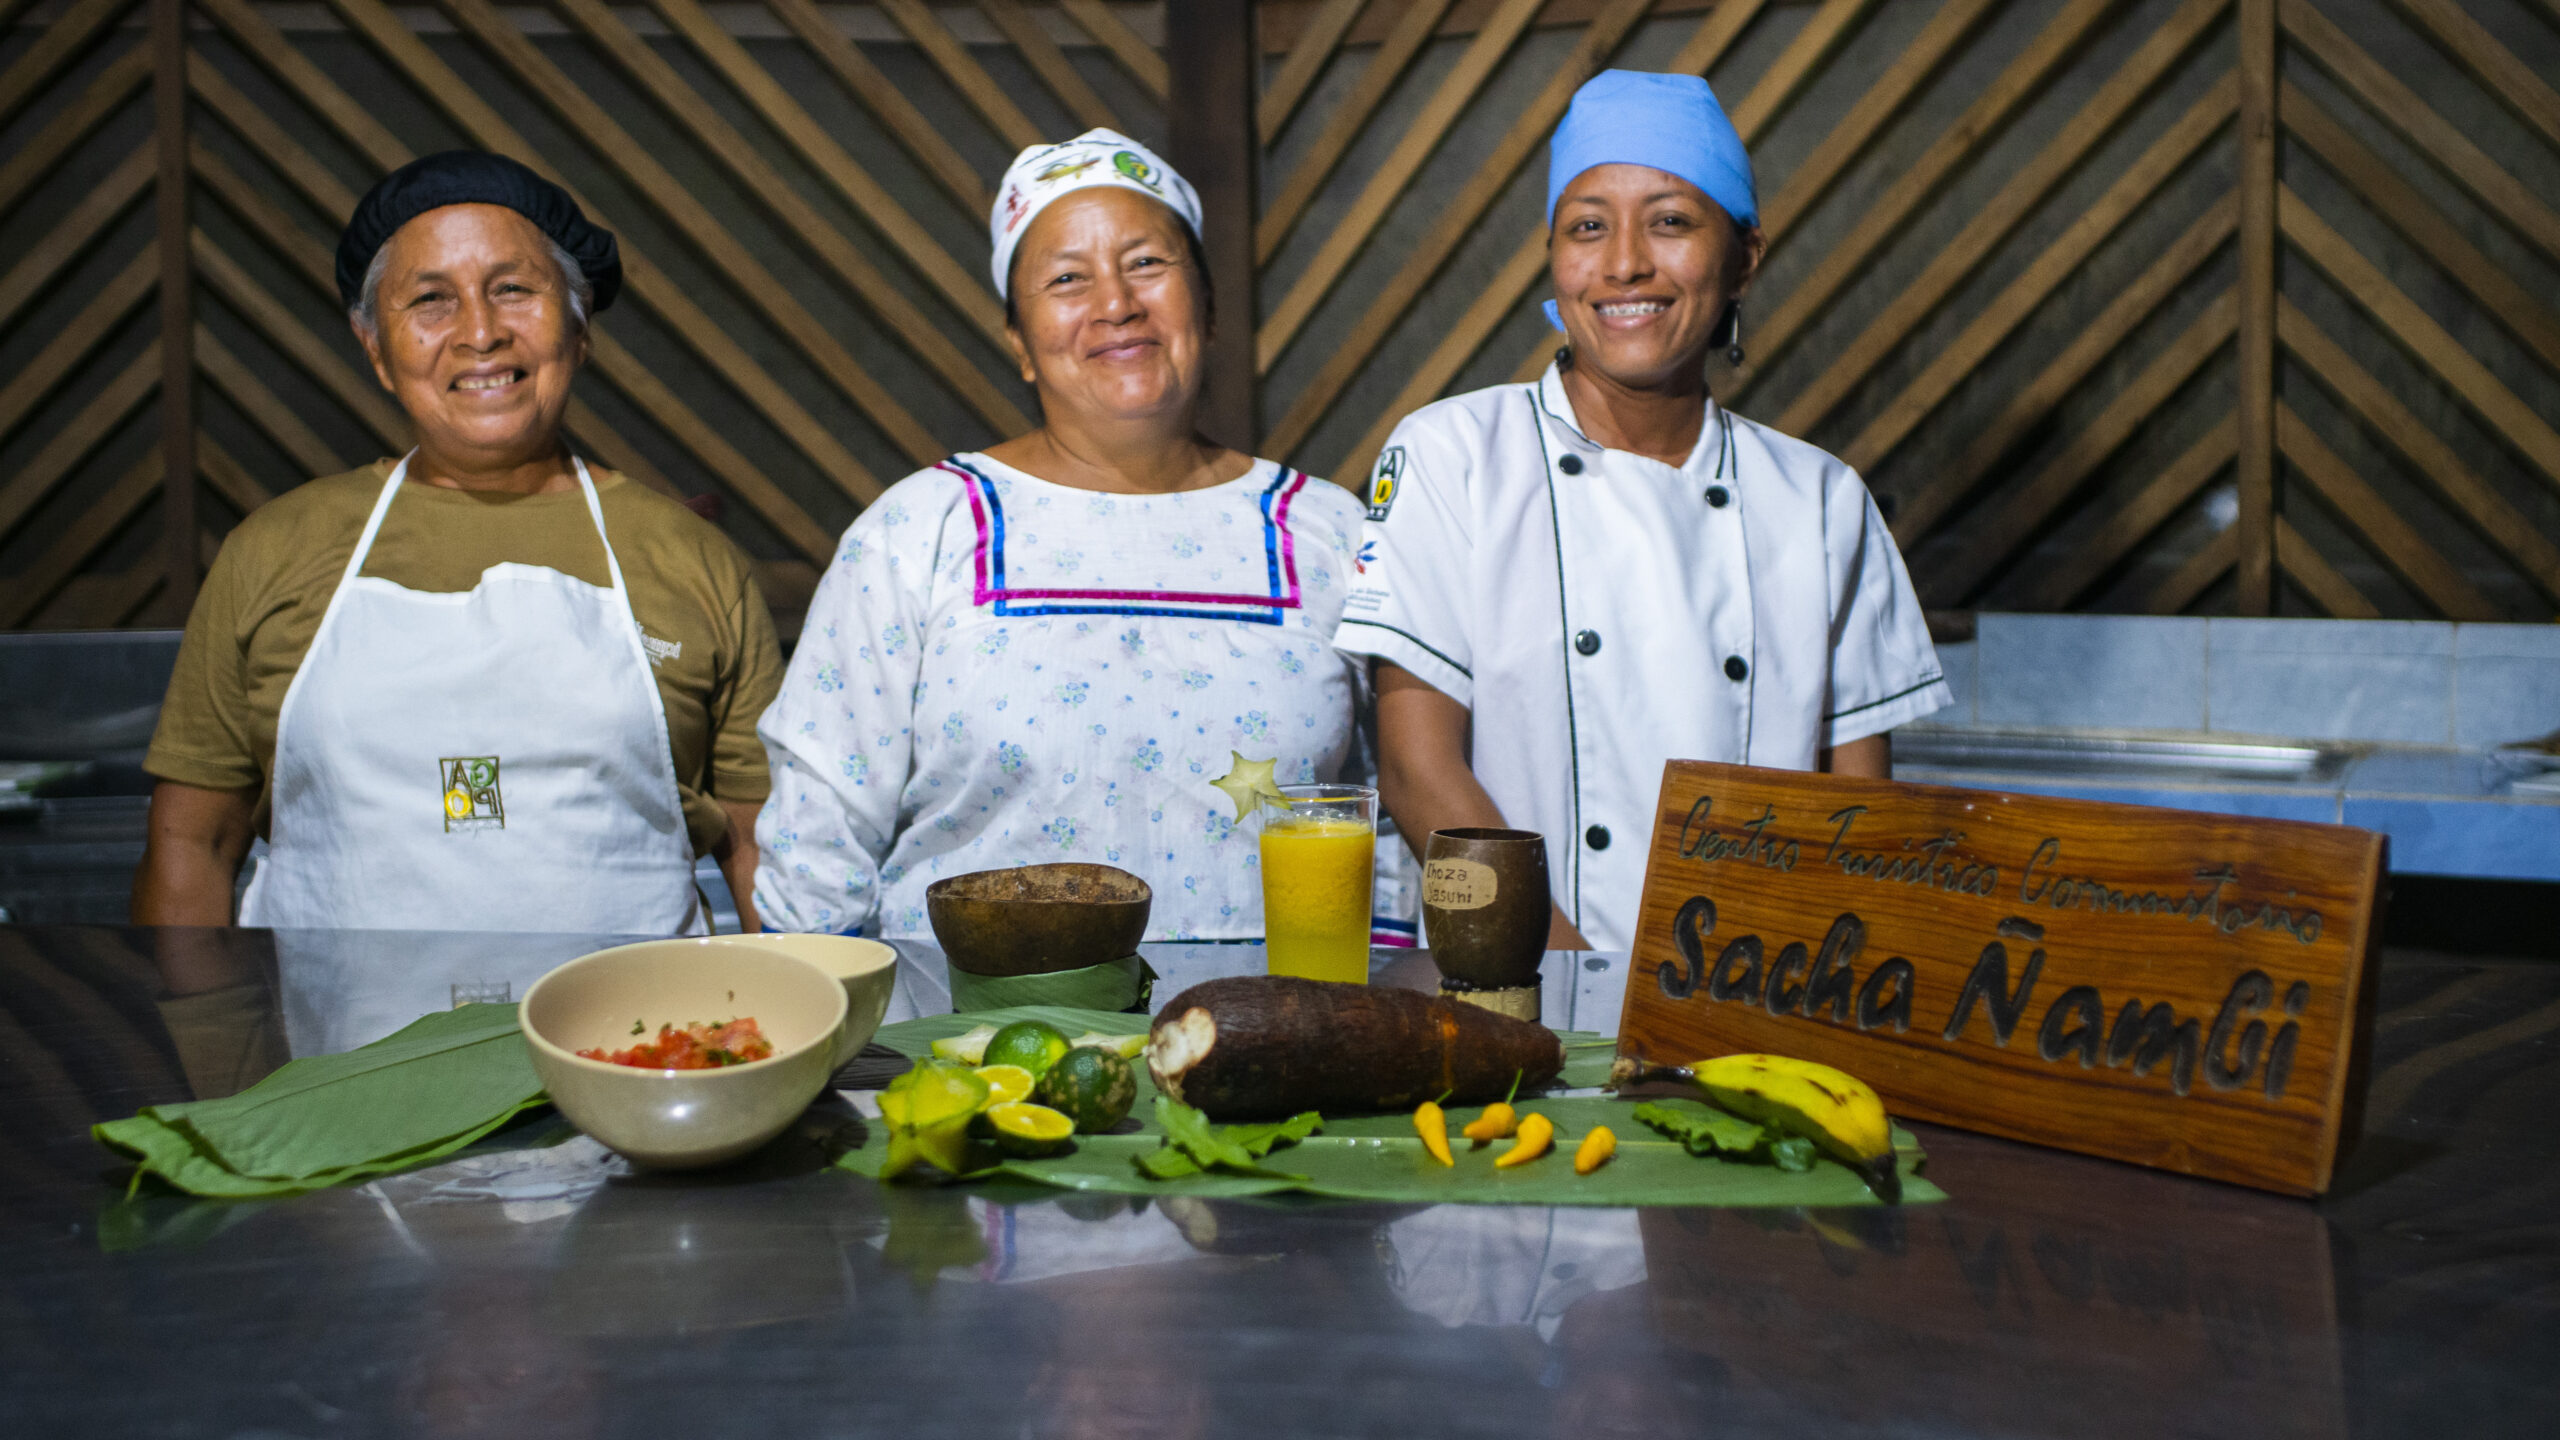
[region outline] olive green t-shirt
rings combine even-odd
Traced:
[[[266,834],[278,712],[394,462],[386,459],[354,472],[307,482],[254,511],[230,534],[206,577],[191,615],[145,768],[160,779],[216,790],[258,789],[257,831]],[[717,801],[761,802],[770,789],[766,758],[754,726],[776,692],[783,670],[772,622],[748,560],[723,533],[678,503],[616,473],[591,467],[602,511],[663,700],[678,786],[696,848],[707,851],[729,828]],[[547,567],[598,586],[611,585],[603,546],[580,491],[501,496],[407,482],[391,507],[361,573],[424,592],[467,592],[490,566],[510,562]]]

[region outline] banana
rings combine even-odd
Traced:
[[[1878,1198],[1898,1204],[1901,1190],[1889,1123],[1880,1096],[1866,1083],[1827,1065],[1768,1054],[1741,1054],[1699,1061],[1687,1068],[1690,1077],[1720,1109],[1808,1139],[1858,1172]]]

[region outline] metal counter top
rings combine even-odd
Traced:
[[[514,988],[600,939],[0,927],[0,1356],[0,1409],[13,1433],[237,1437],[436,1436],[1396,1436],[2483,1436],[2549,1434],[2560,1389],[2560,1252],[2560,966],[2397,952],[2385,962],[2368,1140],[2319,1205],[1919,1126],[1950,1204],[1901,1210],[1620,1211],[1129,1201],[1046,1192],[885,1188],[825,1167],[829,1138],[852,1114],[835,1098],[741,1168],[695,1176],[640,1176],[552,1118],[536,1119],[446,1164],[356,1188],[256,1204],[122,1198],[124,1171],[85,1132],[142,1104],[234,1091],[294,1053],[361,1042],[474,985]],[[1613,1030],[1623,961],[1557,954],[1547,964],[1550,1024]],[[1164,1000],[1195,979],[1258,966],[1253,949],[1148,945]],[[937,957],[908,946],[894,1018],[943,1004]],[[1428,962],[1382,958],[1381,981],[1420,984]]]

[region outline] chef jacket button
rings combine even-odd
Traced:
[[[1574,637],[1573,644],[1576,651],[1586,657],[1596,654],[1601,648],[1601,637],[1593,630],[1586,629],[1581,631]]]
[[[1589,847],[1595,851],[1605,851],[1611,843],[1610,831],[1604,825],[1593,825],[1586,830],[1585,839]]]
[[[1730,680],[1737,682],[1743,681],[1749,673],[1749,666],[1740,656],[1730,656],[1724,663],[1724,672]]]
[[[1579,456],[1572,454],[1566,454],[1560,458],[1557,463],[1560,470],[1567,475],[1575,475],[1581,473],[1584,467],[1583,462]]]
[[[1705,492],[1705,499],[1711,508],[1723,508],[1730,502],[1730,493],[1727,488],[1721,485],[1711,485]]]

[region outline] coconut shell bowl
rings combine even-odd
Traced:
[[[928,920],[939,945],[953,968],[988,978],[1046,974],[1103,964],[1133,955],[1144,937],[1152,902],[1152,889],[1139,877],[1111,866],[1085,863],[1057,863],[977,872],[936,881],[926,891]]]

